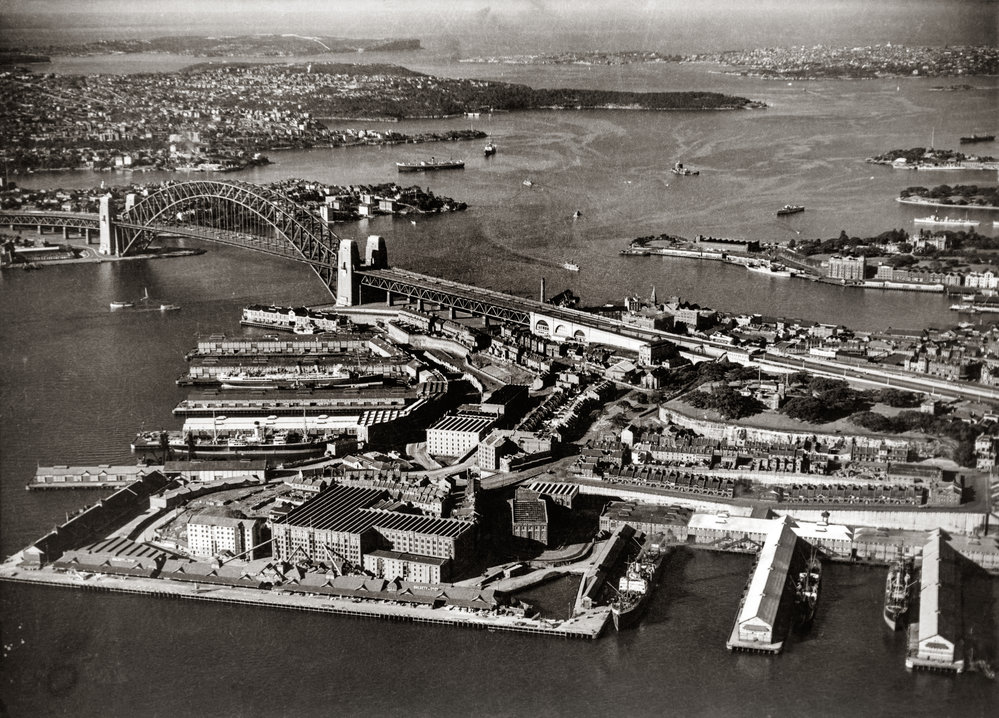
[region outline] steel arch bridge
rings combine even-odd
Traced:
[[[128,254],[146,248],[156,235],[172,225],[180,227],[195,225],[214,234],[213,240],[301,261],[309,264],[331,292],[335,294],[337,256],[340,240],[328,227],[327,223],[304,207],[276,191],[248,183],[233,181],[194,180],[171,184],[144,197],[128,210],[119,215],[117,223],[121,229],[127,229],[121,253]]]

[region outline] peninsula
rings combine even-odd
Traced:
[[[896,201],[903,203],[932,206],[953,207],[967,207],[972,209],[987,210],[999,209],[999,186],[959,185],[948,185],[944,184],[929,188],[918,186],[909,187],[902,190]]]
[[[462,62],[550,65],[623,65],[641,63],[708,63],[729,66],[733,74],[774,79],[808,80],[813,79],[866,79],[901,76],[958,76],[993,75],[999,72],[999,49],[992,46],[909,47],[889,44],[849,48],[824,46],[763,48],[712,53],[682,54],[668,53],[655,50],[607,52],[570,52],[550,54],[498,56],[481,56],[462,60]],[[952,89],[966,89],[965,84]]]
[[[475,130],[440,132],[409,136],[378,129],[334,129],[332,120],[395,121],[404,118],[448,118],[476,112],[537,110],[628,109],[649,111],[742,109],[762,106],[744,98],[709,92],[627,92],[561,89],[537,89],[511,83],[435,77],[394,65],[308,64],[294,65],[254,64],[200,64],[175,73],[69,76],[13,71],[0,76],[0,99],[6,109],[0,113],[0,147],[9,171],[83,167],[101,169],[106,167],[171,169],[192,163],[192,158],[226,167],[222,159],[244,165],[257,153],[279,149],[483,138],[486,134]]]

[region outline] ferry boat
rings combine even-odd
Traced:
[[[959,144],[965,144],[981,142],[990,142],[995,140],[995,135],[990,134],[988,135],[984,135],[972,134],[974,135],[961,137],[959,139]]]
[[[258,430],[251,432],[237,432],[225,435],[198,435],[176,431],[166,432],[166,448],[174,454],[191,458],[226,458],[239,457],[254,458],[277,457],[285,459],[311,458],[326,455],[329,444],[339,438],[334,435],[318,435],[304,436],[295,432]],[[137,435],[130,446],[133,453],[161,452],[164,448],[164,441],[160,432],[145,432]]]
[[[785,216],[803,212],[805,211],[805,207],[800,205],[796,205],[786,204],[776,212],[776,216]]]
[[[494,155],[497,151],[497,147],[491,142],[486,144],[484,148],[484,156],[487,157]]]
[[[676,162],[670,171],[674,174],[681,176],[695,176],[699,175],[699,170],[693,170],[684,167],[682,163]]]
[[[396,165],[399,172],[416,172],[455,169],[463,169],[465,164],[462,160],[445,160],[439,161],[432,157],[427,161],[423,160],[411,162],[397,162]]]
[[[819,594],[821,575],[821,563],[814,549],[805,569],[799,573],[795,586],[794,607],[794,622],[796,627],[800,629],[808,626],[814,619]]]
[[[574,263],[566,262],[561,265],[561,267],[569,271],[578,272],[580,267]]]
[[[620,631],[636,624],[653,591],[655,584],[661,575],[660,567],[667,554],[664,535],[657,534],[648,538],[636,559],[628,565],[625,575],[621,577],[617,596],[611,603],[611,614],[616,629]]]
[[[890,564],[886,580],[883,615],[885,622],[893,632],[900,629],[909,609],[910,592],[914,584],[914,563],[912,559],[899,557]]]
[[[914,224],[927,224],[960,227],[973,227],[977,226],[981,223],[976,220],[942,217],[942,218],[935,214],[932,214],[928,216],[914,219]]]

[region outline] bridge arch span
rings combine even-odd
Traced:
[[[145,249],[162,226],[176,221],[178,213],[194,210],[205,213],[204,217],[214,222],[214,228],[230,230],[249,225],[259,228],[267,228],[275,241],[293,257],[308,263],[335,295],[337,253],[340,240],[329,228],[325,221],[291,199],[274,190],[239,181],[192,180],[170,184],[141,198],[133,207],[119,216],[119,223],[130,225],[135,229],[124,246],[123,254]]]

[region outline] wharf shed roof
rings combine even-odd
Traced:
[[[339,531],[354,531],[358,522],[358,509],[369,507],[386,496],[386,492],[376,489],[348,486],[333,486],[291,511],[279,522],[284,524],[309,527],[319,529]]]
[[[774,524],[772,519],[753,518],[749,516],[731,515],[724,513],[715,514],[698,512],[693,514],[689,519],[688,526],[692,529],[707,529],[762,534],[769,534]]]
[[[759,621],[771,627],[775,625],[778,611],[784,591],[797,540],[796,536],[787,524],[772,522],[773,530],[769,533],[759,553],[757,566],[751,579],[743,605],[738,618],[738,623],[742,624],[751,621]]]
[[[918,638],[920,644],[931,639],[942,639],[954,646],[959,641],[962,632],[958,615],[961,609],[957,570],[952,549],[945,543],[940,530],[933,530],[923,549],[920,585],[920,596]]]
[[[255,460],[251,459],[243,460],[225,460],[211,461],[183,460],[167,461],[164,466],[165,473],[226,472],[239,471],[248,473],[253,472],[263,472],[267,467],[266,459]]]

